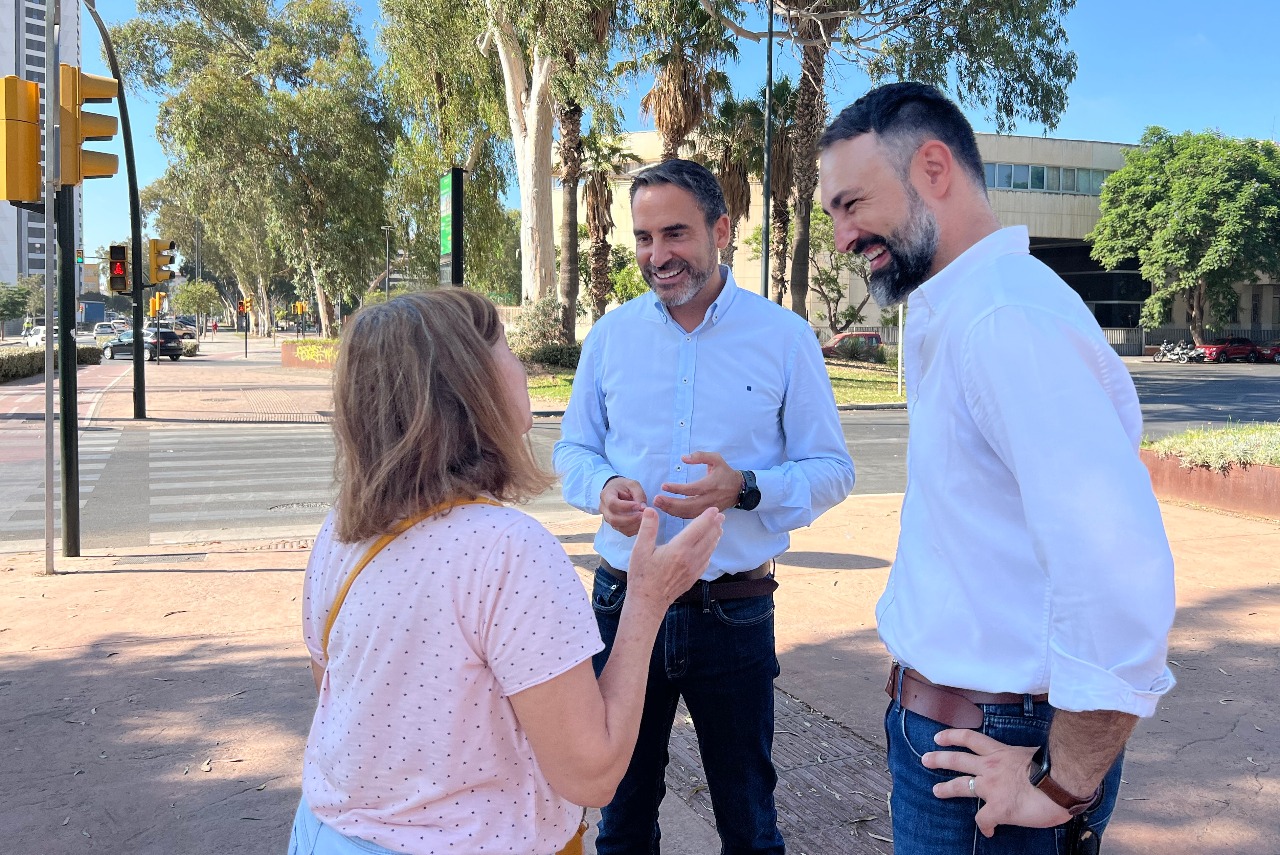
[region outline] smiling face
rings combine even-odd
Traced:
[[[873,132],[834,143],[823,152],[820,165],[823,208],[832,216],[837,251],[861,254],[867,260],[870,272],[868,287],[872,296],[881,307],[893,306],[901,302],[934,272],[939,232],[936,219],[908,179],[904,180],[886,148]]]
[[[632,202],[632,210],[638,267],[645,281],[669,310],[690,304],[711,282],[717,292],[720,281],[718,249],[727,244],[729,228],[727,216],[722,216],[708,229],[705,215],[690,192],[671,184],[656,184],[638,189]]]

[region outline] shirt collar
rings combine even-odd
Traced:
[[[726,265],[720,264],[719,268],[724,284],[716,300],[709,306],[702,322],[693,332],[700,330],[709,323],[713,325],[718,324],[725,316],[739,289],[731,269]],[[648,297],[657,312],[647,317],[665,324],[672,320],[668,309],[651,289]]]
[[[915,297],[936,308],[945,303],[957,286],[975,270],[984,266],[997,257],[1015,254],[1027,254],[1029,250],[1029,234],[1026,226],[1020,225],[1000,229],[988,235],[967,249],[940,271],[923,283],[909,298],[908,307]]]

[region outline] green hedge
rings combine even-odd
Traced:
[[[1144,445],[1154,451],[1162,458],[1172,456],[1178,457],[1183,468],[1204,467],[1224,473],[1235,466],[1261,465],[1280,466],[1280,424],[1268,423],[1241,423],[1218,428],[1210,427],[1189,430],[1153,441],[1145,441]]]
[[[44,348],[22,347],[10,347],[0,350],[0,382],[37,376],[44,372]],[[77,365],[99,365],[102,358],[101,348],[95,345],[77,345]],[[55,368],[58,348],[54,348]]]
[[[197,340],[182,340],[183,351],[182,354],[185,357],[190,357],[198,355],[200,342]]]

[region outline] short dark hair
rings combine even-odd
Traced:
[[[826,129],[819,142],[819,150],[825,149],[837,142],[874,131],[897,157],[897,165],[905,180],[912,156],[927,139],[936,139],[947,145],[956,159],[985,193],[985,172],[972,127],[958,107],[934,86],[916,82],[902,82],[883,85],[871,90],[841,112]]]
[[[666,184],[673,185],[685,190],[692,195],[705,216],[707,228],[711,228],[720,217],[727,215],[727,208],[722,189],[716,177],[705,167],[693,161],[681,159],[669,159],[642,170],[635,175],[630,190],[630,199],[632,204],[639,188]]]

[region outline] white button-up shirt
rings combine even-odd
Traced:
[[[807,525],[849,495],[855,475],[816,336],[804,319],[760,296],[738,288],[726,266],[720,266],[726,284],[696,330],[685,331],[656,296],[647,293],[602,316],[586,338],[553,459],[566,502],[589,513],[598,514],[601,489],[609,478],[619,474],[640,482],[650,505],[664,483],[690,483],[705,476],[706,466],[683,463],[682,456],[697,451],[718,452],[732,468],[755,471],[762,499],[755,511],[727,510],[723,536],[703,577],[709,579],[754,568],[787,550],[790,530]],[[633,541],[603,522],[595,538],[595,549],[612,567],[627,569]],[[659,542],[667,542],[690,521],[660,513]]]
[[[1149,716],[1174,681],[1166,663],[1167,639],[1174,613],[1173,565],[1158,506],[1138,451],[1142,426],[1138,399],[1129,373],[1078,296],[1054,273],[1029,254],[1025,227],[1001,229],[972,247],[910,295],[905,347],[909,419],[908,476],[897,555],[877,612],[880,636],[894,657],[938,684],[992,692],[1048,693],[1053,706],[1069,711],[1110,710]]]

